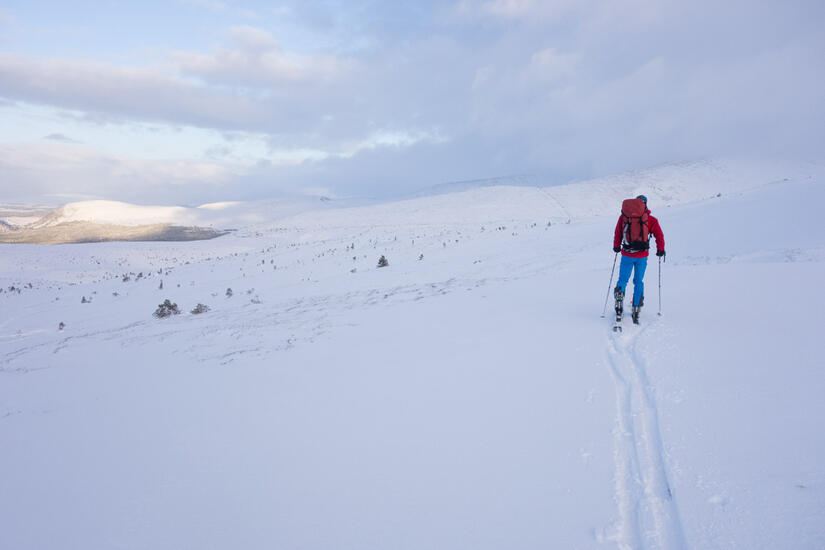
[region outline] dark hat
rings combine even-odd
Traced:
[[[641,199],[647,206],[647,197],[644,195],[639,195],[635,198],[637,199]]]

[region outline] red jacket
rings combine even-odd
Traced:
[[[656,240],[656,245],[657,251],[661,251],[665,250],[665,243],[663,233],[657,218],[653,217],[648,209],[648,225],[650,234],[654,236]],[[614,248],[620,247],[622,243],[624,226],[624,219],[620,214],[616,227],[614,235]],[[627,252],[622,249],[622,255],[635,258],[648,257],[650,251],[632,252]]]

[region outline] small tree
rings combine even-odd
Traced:
[[[389,265],[388,261],[383,254],[381,256],[378,261],[377,267],[380,268],[386,267]]]
[[[233,296],[233,292],[231,288],[227,288],[225,294],[227,298],[231,297]]]
[[[179,308],[176,303],[172,303],[168,298],[163,303],[159,305],[153,315],[157,318],[164,318],[168,317],[172,315],[176,315],[180,314]]]

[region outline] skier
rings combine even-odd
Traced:
[[[633,199],[623,201],[622,212],[615,228],[613,252],[617,253],[621,251],[622,255],[618,282],[614,290],[614,296],[616,303],[616,317],[617,323],[621,322],[625,289],[632,272],[634,286],[632,316],[633,322],[638,324],[640,311],[644,303],[644,285],[643,280],[647,264],[650,235],[656,238],[657,257],[665,257],[665,240],[659,223],[647,208],[647,198],[642,194]]]

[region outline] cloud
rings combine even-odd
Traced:
[[[344,10],[338,2],[291,3],[272,19],[223,28],[220,43],[166,51],[152,64],[137,66],[70,58],[46,59],[31,54],[0,52],[0,99],[57,106],[118,132],[136,121],[169,129],[197,127],[224,138],[199,141],[201,156],[187,160],[193,166],[223,166],[227,183],[209,187],[248,196],[303,186],[320,186],[341,195],[406,189],[445,181],[534,172],[550,183],[687,158],[738,153],[754,155],[821,154],[825,136],[825,37],[819,27],[825,4],[809,1],[729,3],[634,0],[463,0],[450,4],[425,0],[414,3],[351,2]],[[109,155],[106,159],[87,157],[91,172],[118,181],[143,181],[134,172],[112,173],[106,163],[145,168],[155,182],[174,164],[134,165],[123,155]],[[68,123],[53,132],[95,144]],[[230,9],[225,3],[196,2],[207,11]],[[52,133],[51,125],[32,135]]]
[[[179,160],[152,160],[104,155],[89,147],[54,142],[39,144],[0,144],[0,195],[8,199],[30,199],[39,195],[52,195],[61,193],[68,197],[83,197],[112,198],[140,202],[148,197],[156,197],[175,202],[191,197],[195,188],[204,190],[204,195],[215,193],[219,195],[226,192],[225,186],[242,172],[242,168],[235,172],[224,164],[203,161]]]
[[[208,55],[184,54],[176,56],[182,75],[174,75],[156,68],[123,67],[104,63],[61,59],[44,60],[15,54],[0,53],[0,95],[8,99],[55,106],[81,112],[86,119],[107,122],[141,121],[185,125],[224,131],[264,132],[268,134],[290,136],[290,140],[313,146],[327,146],[324,134],[342,118],[324,119],[325,112],[358,112],[351,93],[340,94],[354,85],[351,80],[341,79],[336,87],[329,81],[341,73],[343,65],[324,57],[298,57],[291,59],[275,53],[251,54],[237,50]],[[347,128],[333,128],[331,134],[346,135],[347,139],[358,139],[368,133],[363,123]]]
[[[280,46],[276,39],[267,31],[255,27],[247,26],[234,26],[229,29],[229,36],[245,51],[262,51],[279,50]]]
[[[249,19],[258,19],[259,15],[256,11],[217,0],[180,0],[182,3],[214,12],[223,14],[228,13]]]
[[[591,10],[596,2],[592,0],[461,0],[456,6],[455,11],[459,16],[470,19],[493,18],[508,20],[520,20],[535,23],[557,19],[573,12]]]
[[[229,34],[234,44],[232,48],[219,48],[209,55],[189,52],[174,52],[168,57],[182,74],[197,77],[206,82],[234,86],[251,86],[272,91],[275,87],[297,84],[308,86],[328,85],[346,77],[358,68],[354,60],[324,54],[304,55],[284,52],[274,36],[263,30],[248,26],[230,27]]]
[[[321,53],[299,54],[283,50],[273,35],[256,27],[236,26],[228,29],[229,46],[215,48],[212,53],[177,51],[167,54],[167,65],[132,67],[94,61],[70,59],[45,59],[13,53],[0,53],[0,98],[56,107],[78,112],[83,120],[109,124],[135,121],[196,127],[228,132],[234,131],[263,133],[294,148],[336,150],[344,143],[365,140],[373,133],[374,108],[389,98],[380,99],[384,91],[369,86],[375,83],[375,74],[370,74],[353,58]],[[394,127],[395,121],[378,121],[382,127]],[[417,133],[422,128],[404,128]]]
[[[64,135],[59,133],[53,133],[43,137],[43,139],[68,144],[75,144],[79,143],[79,142]]]
[[[196,83],[151,69],[116,66],[92,61],[59,60],[43,60],[15,54],[0,53],[0,93],[8,98],[81,110],[91,113],[103,113],[116,117],[184,123],[207,126],[228,126],[249,124],[258,119],[259,113],[254,101],[239,95],[209,89]]]

